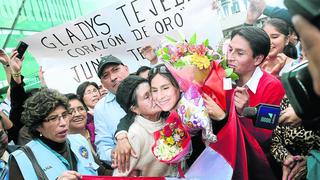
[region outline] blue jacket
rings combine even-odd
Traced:
[[[35,156],[37,161],[40,166],[44,171],[48,178],[53,180],[60,176],[65,171],[69,170],[69,164],[67,160],[62,156],[50,148],[46,145],[39,139],[35,139],[25,145],[29,147]],[[71,134],[67,136],[70,143],[71,151],[75,154],[77,162],[77,172],[84,175],[97,175],[97,170],[99,167],[95,162],[92,154],[91,149],[86,139],[82,135],[78,134]],[[11,154],[10,158],[14,157],[20,169],[24,179],[37,179],[37,176],[35,170],[31,168],[32,164],[30,160],[22,150],[17,150]]]
[[[117,129],[117,126],[120,121],[120,119],[126,115],[125,111],[121,108],[119,104],[117,103],[115,95],[111,93],[109,93],[97,103],[94,109],[94,115],[95,135],[96,133],[95,141],[96,149],[100,159],[107,162],[107,163],[111,164],[111,153],[112,149],[116,146],[116,141],[114,136]]]

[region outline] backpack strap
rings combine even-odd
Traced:
[[[0,172],[0,180],[4,180],[6,176],[8,173],[8,171],[6,163],[4,161],[0,160],[1,162],[0,161],[2,167],[3,166],[2,168],[1,166],[2,170]]]
[[[34,154],[30,148],[31,147],[25,146],[23,146],[19,149],[22,151],[23,151],[30,160],[38,178],[42,180],[49,180],[47,176],[43,170],[40,166],[35,157]]]

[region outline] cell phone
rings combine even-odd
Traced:
[[[301,15],[308,20],[313,24],[320,29],[320,4],[319,0],[285,0],[284,3],[288,10],[292,16],[297,14]]]
[[[23,56],[25,52],[28,47],[28,44],[27,44],[22,41],[20,41],[16,49],[18,53],[17,58],[22,59]]]

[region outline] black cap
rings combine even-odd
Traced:
[[[101,76],[103,71],[106,66],[106,65],[111,64],[123,64],[121,60],[116,57],[112,55],[108,55],[103,57],[102,57],[100,62],[99,63],[98,68],[98,72],[97,74],[100,79]]]
[[[138,86],[140,84],[144,82],[148,82],[148,80],[144,78],[140,77],[136,75],[130,75],[122,81],[119,86],[116,93],[116,100],[119,104],[124,110],[124,111],[128,113],[133,102],[131,102],[131,99],[134,91]]]

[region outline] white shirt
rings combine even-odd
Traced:
[[[250,79],[249,80],[245,85],[246,86],[255,94],[257,90],[258,85],[260,80],[263,75],[263,73],[261,69],[259,68],[261,67],[257,67],[254,72]]]

